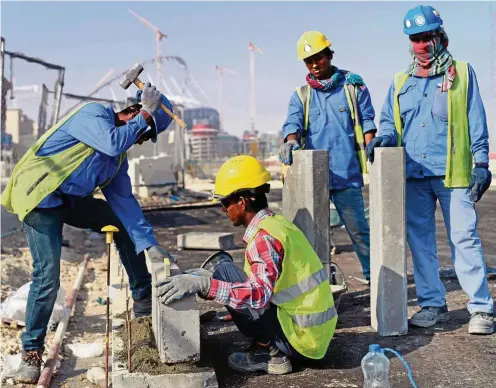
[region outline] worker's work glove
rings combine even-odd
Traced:
[[[151,116],[155,113],[160,106],[161,102],[161,94],[156,88],[156,87],[151,85],[148,81],[144,86],[140,99],[141,99],[140,103],[142,106],[142,110],[147,111]]]
[[[198,276],[204,276],[212,279],[213,273],[203,268],[193,268],[185,271],[186,275],[187,274]]]
[[[164,248],[159,245],[156,245],[151,247],[147,250],[148,256],[152,262],[163,261],[164,258],[169,258],[170,262],[175,263],[177,262],[175,258]]]
[[[203,276],[196,276],[188,274],[182,274],[166,278],[164,281],[157,285],[157,294],[162,304],[168,304],[173,301],[196,293],[200,293],[204,296],[208,295],[210,288],[210,278]]]
[[[291,165],[293,161],[292,158],[292,151],[296,151],[296,150],[300,149],[300,147],[299,143],[295,140],[289,140],[281,145],[279,149],[279,158],[281,162],[287,165]]]
[[[472,171],[472,179],[469,188],[471,192],[471,197],[474,202],[478,202],[482,197],[485,192],[490,186],[492,179],[492,175],[488,168],[488,164],[476,163]]]
[[[376,136],[366,147],[366,155],[368,160],[372,163],[373,163],[374,159],[374,149],[377,147],[387,147],[391,145],[391,139],[387,136]]]

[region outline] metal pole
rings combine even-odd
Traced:
[[[255,131],[255,54],[252,48],[250,51],[250,127],[251,131]]]
[[[38,121],[38,127],[37,140],[45,133],[46,129],[46,113],[48,94],[48,90],[45,84],[43,82],[42,86],[41,99],[39,108]]]
[[[15,98],[14,95],[14,75],[13,62],[13,58],[14,57],[10,56],[10,98],[11,100]]]
[[[4,89],[7,85],[4,81],[4,70],[5,48],[5,40],[2,36],[0,39],[0,75],[1,89],[1,93],[0,100],[1,98],[0,113],[0,132],[3,134],[5,131],[5,119],[6,109],[5,104],[4,93]]]
[[[65,69],[63,68],[58,71],[60,72],[59,73],[58,78],[55,85],[55,96],[53,112],[51,126],[55,125],[59,118],[60,109],[61,105],[62,94],[64,83]]]

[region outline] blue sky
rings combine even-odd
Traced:
[[[155,33],[139,22],[128,11],[129,7],[169,35],[161,44],[163,55],[177,55],[185,58],[189,68],[215,105],[217,101],[217,78],[215,64],[239,72],[238,76],[226,74],[224,78],[224,121],[226,130],[237,135],[249,127],[249,62],[248,41],[252,41],[265,52],[256,58],[256,74],[257,128],[263,132],[281,130],[290,96],[296,87],[305,83],[306,70],[303,63],[296,60],[296,41],[305,30],[320,30],[328,36],[335,51],[334,65],[362,74],[371,92],[377,122],[386,93],[394,73],[406,67],[410,61],[407,38],[401,30],[405,11],[420,3],[402,2],[182,2],[2,2],[1,32],[6,41],[6,49],[25,53],[66,67],[66,92],[85,94],[111,69],[117,74],[139,61],[153,58],[156,52]],[[496,116],[488,107],[496,105],[491,93],[491,56],[493,51],[491,39],[491,4],[487,2],[432,2],[441,13],[450,41],[450,50],[456,58],[469,61],[476,71],[484,102],[493,128]],[[52,89],[56,74],[39,66],[14,61],[14,75],[18,86],[44,82]],[[19,98],[14,102],[35,117],[38,101],[33,98]],[[165,80],[172,74],[180,83],[184,74],[176,64],[164,63]],[[117,83],[112,87],[118,98],[125,98]],[[145,70],[154,76],[156,66],[148,64]],[[112,98],[108,89],[99,96]],[[8,75],[9,64],[7,60],[6,69]]]

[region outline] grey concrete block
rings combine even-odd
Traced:
[[[297,226],[305,235],[323,263],[328,264],[330,260],[329,179],[329,161],[328,150],[301,150],[293,153],[293,163],[289,169],[284,180],[282,207],[282,215]]]
[[[405,192],[405,161],[404,148],[376,148],[374,162],[370,168],[369,198],[371,241],[371,326],[382,336],[406,335],[408,331],[407,300],[406,231]]]
[[[203,372],[186,373],[180,374],[171,374],[153,375],[133,373],[134,374],[127,373],[119,374],[113,377],[112,384],[113,388],[218,388],[216,376],[214,371],[210,370]]]
[[[157,347],[162,362],[170,364],[199,361],[200,357],[200,330],[199,311],[195,295],[188,296],[165,305],[161,303],[157,296],[156,284],[160,284],[165,278],[165,272],[163,262],[151,262],[148,258],[147,262],[148,268],[152,276],[152,325]],[[170,275],[174,276],[182,273],[176,265],[171,263]]]
[[[179,249],[190,249],[213,250],[231,250],[236,248],[234,237],[234,233],[223,233],[209,232],[203,233],[193,232],[191,233],[181,234],[177,236],[177,245]]]

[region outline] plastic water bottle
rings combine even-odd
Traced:
[[[369,351],[364,357],[361,362],[361,365],[364,376],[364,388],[390,388],[389,379],[389,361],[380,345],[376,344],[371,344],[369,347]]]

